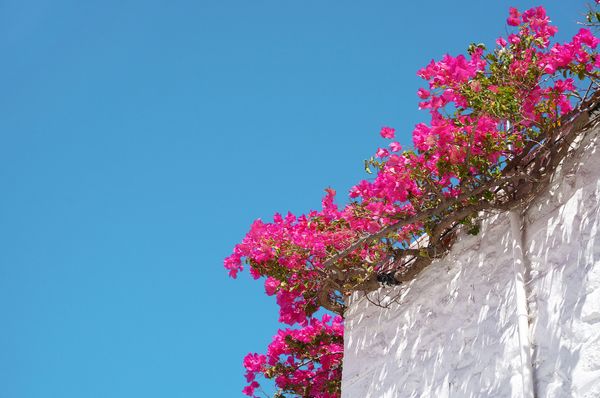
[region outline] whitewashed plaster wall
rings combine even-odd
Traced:
[[[515,283],[511,232],[508,214],[503,212],[485,220],[478,236],[462,235],[446,258],[434,262],[409,284],[380,290],[370,295],[388,302],[388,309],[376,306],[357,293],[351,298],[346,316],[345,351],[342,391],[342,398],[397,397],[521,397],[523,390],[516,317]],[[529,331],[532,348],[535,397],[600,397],[600,149],[597,131],[588,134],[558,172],[547,192],[539,197],[524,213],[524,230],[526,277],[530,319]]]

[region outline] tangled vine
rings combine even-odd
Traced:
[[[459,227],[469,233],[478,233],[478,216],[482,211],[510,209],[530,201],[548,182],[555,168],[567,154],[574,138],[596,121],[589,115],[599,102],[600,57],[595,50],[600,41],[588,28],[582,28],[569,42],[551,44],[557,28],[551,24],[543,6],[522,12],[510,7],[507,23],[515,32],[496,40],[496,46],[490,51],[482,44],[471,44],[466,55],[446,56],[432,62],[417,72],[429,85],[417,91],[420,109],[427,110],[431,118],[429,123],[418,123],[413,132],[413,149],[404,150],[394,139],[395,129],[385,126],[379,134],[392,141],[387,148],[379,148],[364,166],[375,178],[362,181],[351,189],[349,203],[340,209],[334,202],[335,192],[327,188],[321,210],[298,216],[275,214],[273,222],[254,221],[248,233],[225,261],[225,266],[233,278],[247,264],[254,279],[265,277],[265,293],[276,296],[280,322],[294,327],[277,331],[265,354],[250,353],[243,359],[248,384],[242,392],[254,398],[260,390],[258,376],[273,380],[278,388],[276,398],[289,394],[300,397],[339,398],[341,389],[344,298],[355,291],[371,292],[384,283],[397,284],[411,280],[434,259],[442,257],[451,247]],[[589,25],[600,21],[600,14],[591,8],[588,18]],[[334,312],[317,318],[314,314],[321,308]]]

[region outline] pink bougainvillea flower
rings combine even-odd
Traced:
[[[481,90],[481,82],[480,82],[476,80],[472,80],[469,85],[471,89],[475,92],[480,92]]]
[[[376,153],[376,157],[380,158],[384,158],[388,156],[389,156],[389,151],[385,149],[379,147]]]
[[[251,397],[254,396],[254,390],[259,387],[259,384],[255,381],[252,382],[252,383],[244,387],[242,391],[243,393],[244,394]]]
[[[420,123],[415,126],[413,133],[413,142],[416,148],[422,151],[426,151],[429,147],[428,143],[429,143],[428,137],[430,136],[431,129],[423,123]]]
[[[395,134],[395,129],[390,127],[383,127],[380,132],[380,134],[383,138],[392,139],[394,138]]]
[[[392,152],[398,152],[402,150],[402,146],[397,142],[393,142],[389,144],[389,147]]]
[[[517,9],[513,7],[509,7],[509,17],[507,20],[508,25],[513,26],[518,26],[521,22],[520,15]]]
[[[511,33],[508,37],[508,40],[510,43],[515,45],[520,43],[521,39],[518,35],[512,34]]]
[[[427,90],[422,88],[419,88],[419,90],[417,92],[418,97],[422,99],[425,99],[429,97],[430,95],[430,91]]]
[[[597,46],[600,40],[592,34],[590,30],[585,28],[581,28],[574,38],[577,40],[579,40],[584,44],[588,46],[594,50]]]
[[[276,279],[272,277],[268,277],[265,281],[265,291],[267,295],[271,296],[275,294],[280,284],[280,282]]]

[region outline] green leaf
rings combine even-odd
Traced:
[[[478,235],[479,231],[480,233],[480,229],[479,225],[472,225],[470,229],[467,230],[467,234],[474,235]]]

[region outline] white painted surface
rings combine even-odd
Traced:
[[[509,211],[509,216],[511,232],[513,253],[514,286],[516,306],[517,325],[519,344],[519,353],[521,365],[522,390],[521,395],[524,398],[535,398],[534,389],[532,349],[529,327],[530,318],[529,314],[526,283],[527,271],[524,244],[524,237],[525,233],[524,224],[524,208],[518,207]]]
[[[447,257],[430,265],[414,281],[403,287],[381,289],[378,293],[390,308],[381,308],[356,295],[352,297],[346,319],[344,368],[342,386],[342,398],[395,397],[521,397],[523,389],[516,310],[512,241],[508,214],[499,214],[485,221],[478,236],[461,236]],[[535,392],[537,397],[600,397],[600,151],[596,145],[597,135],[588,134],[580,148],[563,166],[548,191],[526,210],[524,240],[527,290],[529,306]]]

